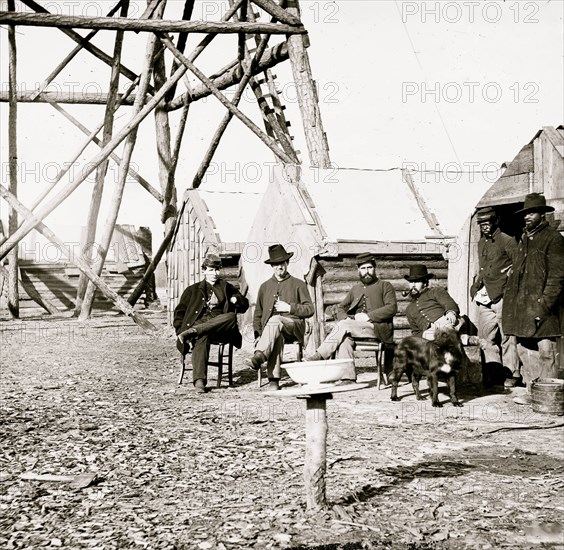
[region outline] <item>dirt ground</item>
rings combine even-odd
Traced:
[[[249,350],[235,353],[234,387],[215,388],[216,369],[210,369],[212,391],[200,397],[193,392],[190,375],[178,386],[179,359],[172,331],[166,327],[164,311],[146,312],[161,333],[147,336],[126,317],[107,314],[82,325],[70,318],[0,321],[1,394],[0,427],[0,548],[179,549],[286,548],[497,549],[564,548],[564,428],[529,429],[564,422],[563,417],[538,414],[514,404],[502,388],[490,392],[462,391],[463,408],[452,407],[443,392],[444,408],[433,408],[429,401],[416,401],[408,384],[400,386],[400,403],[391,402],[389,387],[336,394],[328,404],[327,496],[331,507],[323,513],[306,512],[303,485],[305,401],[268,397],[257,387],[256,374],[245,363]],[[375,379],[373,370],[360,367],[360,381]],[[64,476],[51,481],[29,479],[45,475]]]

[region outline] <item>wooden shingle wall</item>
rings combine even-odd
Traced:
[[[220,239],[213,231],[213,222],[207,214],[203,215],[203,208],[195,208],[192,200],[187,203],[182,215],[175,240],[168,258],[168,312],[169,322],[172,323],[174,310],[185,288],[190,285],[200,281],[203,277],[201,266],[207,253],[219,253]],[[239,288],[239,260],[240,254],[234,254],[226,257],[222,255],[222,276],[235,286]]]
[[[78,284],[79,270],[71,264],[55,263],[45,263],[39,264],[26,261],[20,261],[20,270],[41,296],[46,298],[62,311],[74,309]],[[144,266],[130,268],[121,272],[109,271],[106,266],[102,272],[101,276],[106,284],[115,292],[124,298],[128,297],[143,276]],[[24,288],[20,285],[19,289],[20,295],[20,309],[24,311],[23,315],[36,314],[41,314],[44,310],[27,295]],[[94,310],[110,310],[115,306],[98,291],[95,296]]]
[[[184,289],[200,279],[201,264],[205,254],[206,245],[201,223],[188,203],[183,212],[174,244],[169,255],[168,272],[168,309],[170,321],[172,321],[172,314]]]
[[[19,263],[21,278],[34,288],[36,292],[63,312],[74,309],[75,305],[80,271],[76,266],[65,261],[65,256],[54,244],[36,241],[20,247]],[[142,278],[145,268],[145,259],[140,238],[148,240],[146,253],[150,256],[151,232],[145,227],[141,237],[135,226],[127,224],[117,224],[115,228],[101,275],[102,279],[115,292],[126,299]],[[44,309],[29,297],[24,287],[19,284],[20,306],[24,316],[44,314]],[[99,292],[95,293],[94,310],[109,310],[115,306]],[[80,246],[84,239],[73,241],[73,235],[64,240],[68,247],[76,253],[81,250]],[[94,256],[97,248],[93,245],[84,253],[89,257]],[[6,307],[4,295],[0,301],[0,309]],[[85,235],[84,228],[81,233]]]

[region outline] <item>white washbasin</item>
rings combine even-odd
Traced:
[[[340,380],[344,374],[350,373],[354,366],[354,359],[327,359],[329,360],[309,361],[288,363],[283,365],[287,372],[294,382],[310,386],[335,382]]]

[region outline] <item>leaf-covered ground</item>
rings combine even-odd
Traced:
[[[336,395],[328,404],[327,496],[331,507],[323,513],[306,512],[303,485],[305,401],[267,397],[257,388],[256,375],[245,363],[250,349],[235,353],[235,387],[215,389],[215,369],[211,369],[211,393],[195,395],[188,375],[182,387],[177,384],[179,357],[162,311],[147,313],[162,330],[158,336],[145,335],[127,318],[111,315],[98,317],[83,326],[71,319],[0,321],[1,394],[0,427],[0,548],[151,549],[314,548],[497,549],[564,548],[564,469],[563,428],[490,431],[515,426],[542,426],[563,422],[564,418],[538,414],[516,406],[502,389],[484,394],[461,392],[464,408],[453,408],[443,393],[444,408],[435,410],[428,401],[417,402],[408,384],[400,388],[401,403],[390,402],[388,389],[370,389]],[[361,369],[360,381],[375,378],[370,369]]]

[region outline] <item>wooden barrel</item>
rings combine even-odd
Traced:
[[[564,380],[550,378],[536,379],[532,384],[532,407],[533,411],[546,414],[560,415],[564,415]]]

